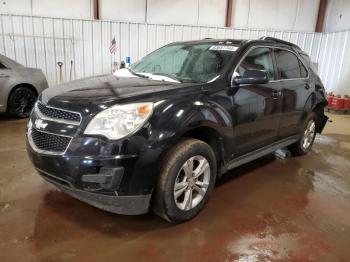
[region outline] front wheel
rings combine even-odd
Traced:
[[[198,214],[207,201],[214,187],[216,176],[216,161],[214,152],[209,145],[199,140],[193,139],[186,139],[176,145],[171,149],[163,160],[160,176],[153,198],[152,208],[156,214],[170,222],[175,223],[183,222],[192,218]]]
[[[311,113],[307,118],[303,126],[303,127],[300,140],[290,146],[289,148],[292,153],[296,155],[303,155],[307,153],[311,150],[316,134],[316,124],[317,122],[315,113]]]
[[[26,87],[19,87],[12,91],[12,92],[8,100],[8,113],[13,116],[19,118],[25,118],[29,116],[32,109],[35,103],[36,99],[36,94],[30,89]]]

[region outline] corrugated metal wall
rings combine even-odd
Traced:
[[[70,19],[8,15],[0,14],[0,53],[5,55],[27,66],[41,68],[46,75],[50,84],[56,84],[61,80],[57,62],[62,62],[63,81],[112,72],[114,62],[123,61],[128,54],[134,62],[146,54],[167,43],[181,40],[202,39],[207,37],[218,38],[254,39],[264,36],[271,36],[283,39],[297,44],[311,56],[313,62],[318,63],[320,75],[328,90],[337,92],[344,89],[350,79],[343,79],[350,67],[350,57],[348,53],[349,37],[348,31],[322,34],[317,33],[225,28],[213,27],[150,24]],[[115,35],[118,48],[116,55],[110,55],[109,48],[111,40]]]

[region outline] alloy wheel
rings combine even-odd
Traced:
[[[174,187],[174,198],[176,205],[180,210],[187,211],[195,207],[201,202],[205,195],[207,191],[209,185],[210,179],[210,166],[208,160],[202,156],[198,155],[199,156],[194,156],[188,159],[182,166],[176,177]]]
[[[14,95],[13,102],[14,110],[17,115],[24,116],[28,116],[31,111],[34,105],[36,98],[34,94],[28,90],[24,89],[20,89],[22,90],[17,90],[15,94]]]
[[[308,123],[304,132],[303,137],[301,143],[302,141],[302,146],[304,150],[308,150],[308,149],[312,143],[315,135],[316,127],[315,121],[312,118]]]

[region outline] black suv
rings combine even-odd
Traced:
[[[318,75],[307,54],[297,46],[281,40],[269,37],[251,41],[226,39],[222,40],[208,39],[197,41],[171,43],[151,53],[127,69],[121,69],[113,75],[98,76],[70,82],[45,90],[39,98],[29,120],[27,134],[27,149],[32,162],[41,176],[64,192],[94,206],[114,213],[134,215],[148,212],[150,207],[161,217],[171,222],[181,222],[192,218],[203,208],[213,190],[216,178],[233,168],[285,147],[289,148],[294,154],[301,155],[309,152],[316,134],[322,131],[327,121],[324,110],[326,104],[325,91]]]

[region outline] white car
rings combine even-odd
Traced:
[[[44,89],[48,88],[48,84],[46,78],[41,69],[24,67],[24,66],[14,61],[7,57],[0,55],[0,112],[5,112],[13,116],[20,118],[28,117],[33,107],[38,96]]]

